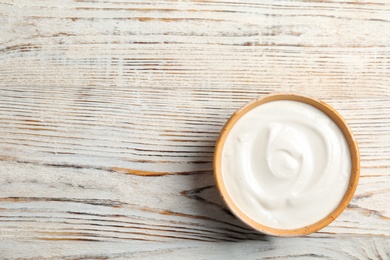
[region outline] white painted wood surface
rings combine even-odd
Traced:
[[[390,1],[359,1],[190,1],[46,0],[0,0],[0,257],[5,258],[51,258],[88,259],[92,258],[185,259],[238,259],[311,258],[390,259]],[[277,238],[264,236],[249,229],[231,215],[220,198],[213,179],[211,166],[214,145],[220,129],[233,111],[253,98],[277,91],[291,91],[310,95],[328,102],[343,115],[356,135],[361,150],[361,178],[355,197],[341,216],[329,226],[317,233],[300,238]]]

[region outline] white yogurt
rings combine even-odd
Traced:
[[[294,101],[280,100],[263,104],[249,111],[238,120],[231,130],[226,139],[222,152],[222,174],[225,186],[230,196],[239,209],[255,221],[269,227],[281,229],[294,229],[313,224],[327,216],[338,206],[347,190],[351,171],[351,162],[349,149],[346,140],[338,126],[324,113],[318,109],[305,103]]]

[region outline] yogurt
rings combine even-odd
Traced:
[[[339,128],[325,113],[310,105],[302,102],[289,100],[278,100],[262,104],[252,109],[242,116],[234,125],[227,136],[222,150],[221,161],[221,170],[224,184],[229,195],[238,208],[253,220],[271,228],[291,230],[301,228],[312,224],[324,218],[337,208],[348,188],[351,171],[351,158],[346,139]]]

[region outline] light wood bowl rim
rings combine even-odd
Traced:
[[[215,147],[213,166],[216,184],[225,202],[233,213],[235,215],[245,223],[255,229],[263,233],[276,236],[295,236],[306,235],[317,231],[325,227],[337,218],[348,205],[352,198],[357,187],[360,174],[360,158],[358,145],[350,128],[340,114],[333,108],[324,102],[304,95],[289,93],[276,93],[255,99],[251,101],[238,110],[230,117],[221,131]],[[351,157],[351,173],[348,188],[337,208],[324,218],[311,225],[296,229],[290,229],[292,230],[272,228],[261,224],[248,217],[245,213],[238,208],[228,193],[223,181],[221,166],[221,157],[224,144],[226,139],[235,123],[245,114],[252,109],[265,103],[280,100],[290,100],[302,102],[313,106],[325,113],[335,122],[342,132],[347,142]]]

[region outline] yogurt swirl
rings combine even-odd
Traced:
[[[296,229],[310,225],[324,218],[338,206],[347,190],[351,171],[351,160],[348,146],[344,136],[339,128],[325,113],[314,107],[302,102],[287,100],[280,100],[263,104],[249,111],[238,120],[231,130],[225,141],[222,153],[221,163],[223,179],[228,193],[236,205],[253,220],[271,228],[286,229]]]

